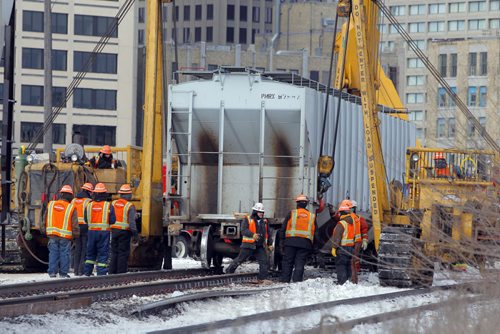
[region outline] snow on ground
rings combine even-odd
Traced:
[[[129,312],[139,305],[191,292],[177,291],[171,294],[146,297],[134,297],[124,300],[92,304],[91,309],[73,310],[58,313],[54,315],[28,315],[0,321],[0,333],[68,333],[72,332],[87,333],[109,332],[136,333],[143,333],[154,330],[173,328],[226,319],[268,311],[329,301],[392,292],[400,289],[379,286],[377,274],[362,274],[358,285],[347,283],[342,286],[337,286],[332,275],[313,268],[306,268],[309,279],[303,282],[291,284],[282,284],[283,289],[264,292],[258,295],[234,298],[229,297],[211,300],[183,303],[160,314],[140,319],[128,316]],[[367,316],[375,313],[415,306],[446,299],[450,292],[441,292],[424,296],[401,298],[384,302],[352,306],[344,306],[300,315],[292,318],[246,324],[234,323],[235,327],[217,332],[228,333],[288,333],[305,329],[318,327],[322,322],[330,323],[336,319],[345,320],[361,316]],[[0,284],[31,282],[49,278],[47,274],[0,274]],[[459,275],[441,274],[438,278],[447,282],[460,281],[478,276],[477,272],[471,271]],[[173,259],[174,269],[199,267],[199,262],[189,259]],[[386,332],[386,326],[373,325],[360,327],[366,329],[361,331],[357,327],[354,332]],[[237,272],[256,271],[257,265],[253,263],[247,263],[238,268]],[[225,288],[249,288],[244,286],[233,285]],[[430,311],[428,317],[436,317]],[[417,325],[423,319],[415,319]],[[395,328],[400,328],[396,320]]]

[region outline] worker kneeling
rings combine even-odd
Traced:
[[[336,264],[337,280],[339,285],[344,284],[352,275],[352,257],[359,258],[359,253],[361,246],[361,236],[359,228],[351,214],[352,203],[348,200],[343,200],[339,206],[340,220],[335,227],[333,233],[333,242],[332,255],[336,257],[335,266]]]
[[[110,226],[111,230],[111,258],[109,272],[111,274],[126,273],[128,269],[128,260],[130,252],[130,242],[133,235],[134,243],[137,243],[138,233],[135,220],[136,218],[136,210],[134,205],[130,201],[132,197],[132,190],[129,184],[123,184],[118,192],[121,198],[112,202],[116,218],[115,223]]]
[[[269,229],[267,220],[263,218],[264,216],[264,207],[262,203],[257,203],[253,206],[251,216],[246,216],[241,228],[243,237],[239,255],[235,258],[226,270],[226,273],[234,273],[237,267],[252,255],[256,256],[259,266],[258,280],[265,280],[268,275],[268,262],[267,249],[272,250],[272,241],[269,236]]]

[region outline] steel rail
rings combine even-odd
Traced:
[[[228,328],[242,326],[249,323],[256,323],[262,321],[291,317],[301,314],[330,308],[345,305],[355,305],[404,297],[428,294],[440,291],[455,290],[460,290],[475,291],[481,286],[476,283],[465,283],[461,284],[456,284],[432,287],[421,289],[414,289],[382,294],[331,301],[279,310],[269,311],[241,317],[188,326],[150,332],[155,334],[196,333],[219,330],[223,328]]]
[[[210,270],[200,268],[196,269],[164,270],[126,273],[113,275],[84,277],[86,276],[64,279],[53,279],[37,282],[23,283],[4,285],[0,285],[0,299],[27,296],[50,292],[60,292],[74,290],[79,290],[89,288],[94,288],[145,281],[151,281],[165,279],[175,279],[192,276],[205,276],[211,274]]]
[[[93,302],[113,300],[124,298],[136,295],[146,296],[184,290],[205,288],[252,281],[257,278],[257,273],[246,273],[242,274],[235,274],[217,275],[206,277],[143,283],[113,287],[107,287],[77,291],[64,292],[33,296],[18,298],[5,299],[0,301],[0,318],[17,316],[31,313],[35,313],[39,314],[68,309],[88,306]]]

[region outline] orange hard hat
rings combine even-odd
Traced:
[[[107,192],[106,185],[105,187],[104,183],[97,183],[94,189],[94,192],[97,193],[103,193]]]
[[[445,159],[444,153],[442,152],[437,152],[434,154],[434,158],[435,160],[440,159]]]
[[[340,203],[338,211],[349,211],[351,208],[353,206],[351,201],[347,199],[345,199]]]
[[[120,194],[131,194],[132,192],[132,190],[129,184],[123,184],[120,188],[118,192]]]
[[[60,189],[60,193],[68,193],[72,195],[73,195],[73,190],[71,186],[69,185],[65,185]]]
[[[100,149],[100,153],[107,154],[112,154],[112,151],[110,146],[109,145],[105,145]]]
[[[94,187],[93,186],[92,184],[87,182],[88,183],[82,184],[84,185],[80,188],[91,192],[92,192]]]
[[[295,201],[298,202],[302,201],[309,202],[309,200],[307,196],[303,194],[300,194],[296,199]]]

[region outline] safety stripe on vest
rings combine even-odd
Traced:
[[[47,235],[57,235],[64,238],[72,238],[72,232],[69,228],[70,221],[72,217],[73,210],[73,206],[71,203],[65,208],[65,212],[63,220],[63,228],[53,227],[53,208],[56,202],[57,201],[50,201],[48,208],[48,218],[46,232]]]
[[[85,220],[84,219],[84,214],[87,209],[88,204],[91,202],[91,199],[87,198],[85,198],[82,205],[83,205],[83,215],[82,217],[78,216],[78,220],[79,224],[86,224]]]
[[[291,229],[286,231],[286,237],[296,237],[294,236],[307,238],[313,241],[312,229],[313,227],[314,214],[310,213],[309,212],[310,215],[308,225],[308,229],[307,231],[301,230],[296,230],[297,216],[297,211],[299,210],[293,210],[292,213],[292,220]]]
[[[124,207],[123,211],[123,215],[121,218],[117,217],[115,223],[111,225],[111,228],[126,230],[130,230],[130,225],[128,219],[128,213],[133,203],[127,202]],[[116,200],[112,202],[113,208],[114,206],[118,200]],[[123,221],[119,221],[118,219],[123,219]],[[116,208],[115,210],[115,215],[116,213]]]
[[[258,232],[257,231],[257,223],[256,221],[252,219],[254,222],[253,227],[254,225],[254,231],[250,228],[251,224],[251,221],[249,216],[246,216],[246,218],[248,222],[250,231],[254,233]],[[249,243],[255,243],[255,240],[252,238],[250,238],[243,235],[242,242]],[[267,244],[268,237],[267,232],[267,226],[265,226],[265,231],[266,231],[264,243]]]
[[[354,246],[354,239],[349,239],[348,230],[348,223],[342,220],[340,222],[344,228],[344,229],[341,242],[341,246]],[[354,226],[353,227],[354,229]]]
[[[93,223],[92,220],[92,205],[87,206],[87,216],[90,221],[89,228],[89,230],[96,230],[105,231],[109,230],[108,218],[109,216],[108,212],[109,212],[110,203],[106,201],[103,206],[103,210],[102,221],[101,223]]]

